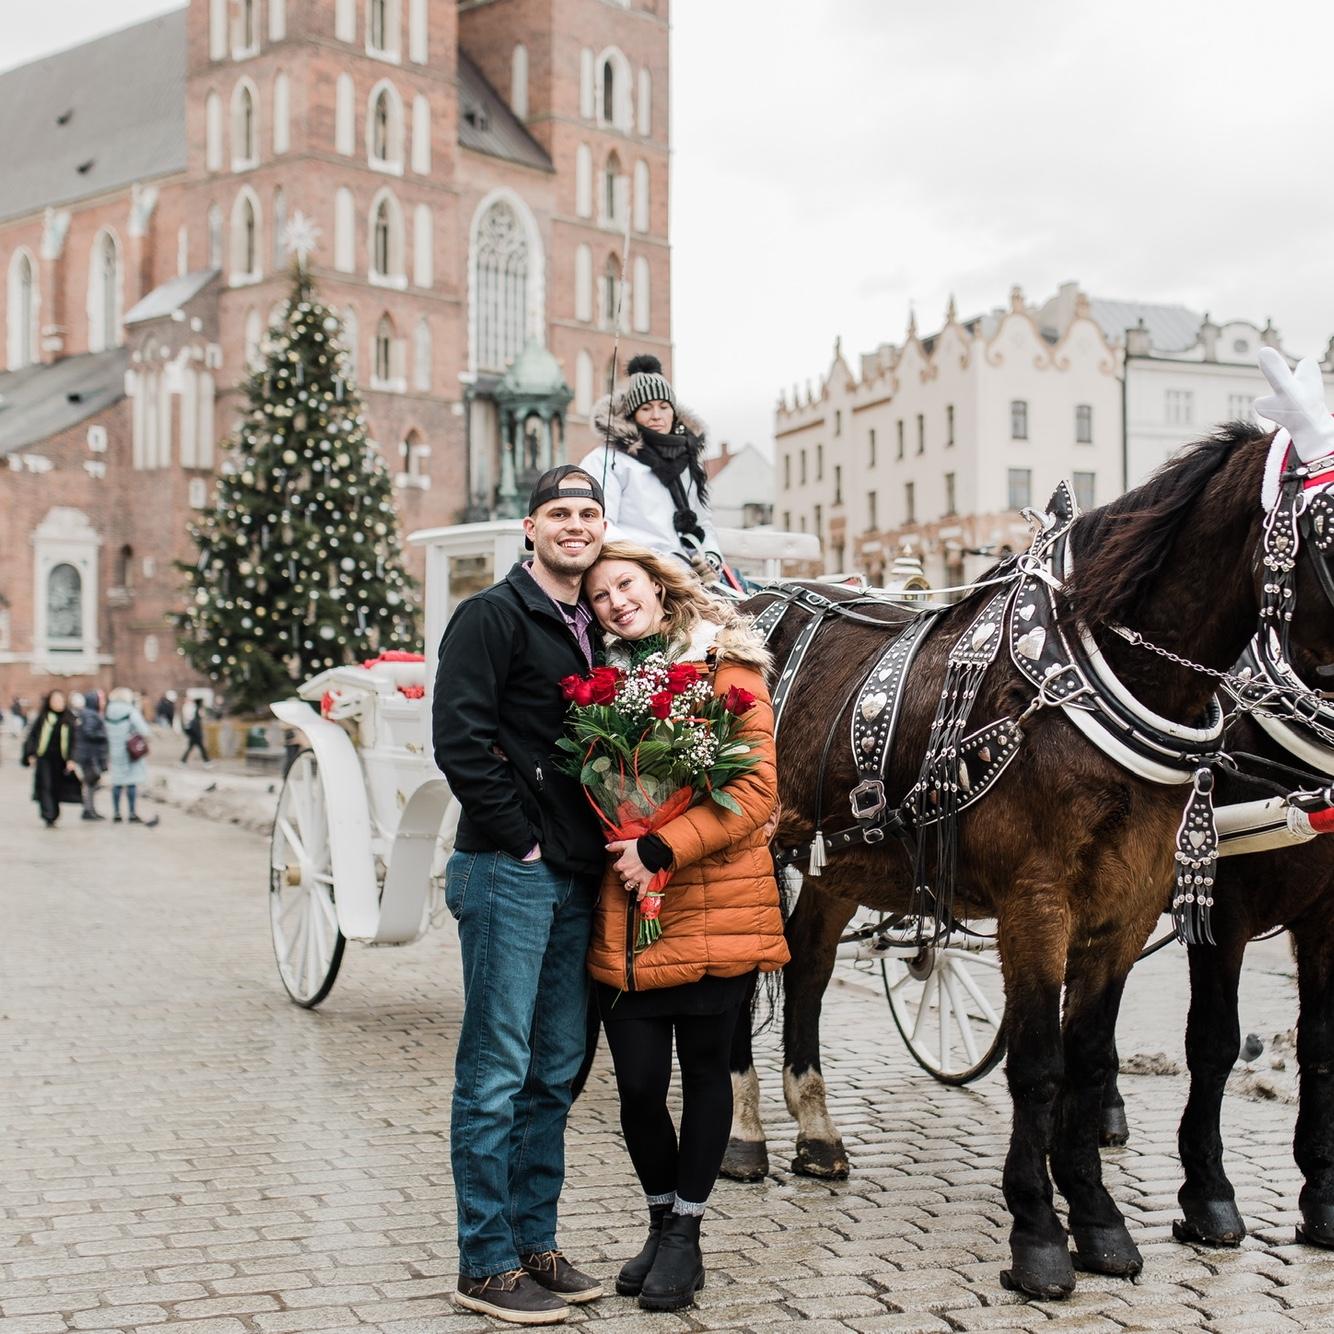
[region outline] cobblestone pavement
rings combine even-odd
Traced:
[[[488,1322],[453,1312],[453,1208],[445,1137],[460,992],[452,927],[403,950],[350,949],[334,993],[318,1012],[302,1012],[284,998],[269,954],[263,842],[251,832],[167,811],[159,829],[64,821],[54,833],[41,829],[26,798],[26,775],[8,764],[0,772],[5,854],[0,889],[0,1050],[5,1072],[0,1109],[0,1334],[177,1328],[197,1334],[276,1334],[356,1328],[401,1334],[482,1329]],[[878,990],[847,967],[828,1004],[830,1101],[855,1163],[851,1180],[834,1186],[796,1178],[784,1170],[794,1148],[771,1038],[760,1043],[774,1174],[760,1186],[719,1185],[705,1230],[710,1280],[698,1307],[683,1315],[644,1316],[630,1300],[610,1297],[576,1315],[603,1333],[761,1327],[802,1320],[809,1331],[1210,1329],[1219,1332],[1334,1327],[1334,1257],[1293,1245],[1297,1184],[1289,1149],[1294,1113],[1278,1071],[1267,1100],[1232,1097],[1226,1115],[1231,1169],[1253,1234],[1239,1251],[1215,1253],[1170,1241],[1178,1178],[1173,1137],[1184,1085],[1178,1074],[1126,1076],[1132,1145],[1107,1157],[1107,1176],[1147,1259],[1139,1283],[1081,1277],[1076,1297],[1061,1306],[1024,1305],[999,1289],[1007,1226],[998,1184],[1010,1113],[1000,1073],[968,1089],[944,1089],[918,1072],[894,1034]],[[581,1265],[608,1277],[638,1246],[642,1226],[604,1062],[572,1118],[562,1242]],[[1142,965],[1130,988],[1122,1050],[1168,1072],[1181,1054],[1182,958],[1172,949]],[[1281,941],[1262,946],[1247,977],[1242,1024],[1268,1037],[1293,1023],[1291,971]]]

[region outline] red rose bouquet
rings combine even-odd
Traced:
[[[658,830],[699,800],[710,800],[739,815],[741,806],[725,790],[726,784],[759,762],[751,743],[739,736],[742,716],[756,703],[752,694],[735,686],[722,697],[714,696],[707,676],[692,664],[668,662],[663,652],[653,651],[626,668],[602,666],[585,675],[565,677],[559,685],[571,704],[568,734],[556,743],[563,752],[559,766],[578,778],[611,840],[631,840]],[[670,870],[654,873],[639,904],[635,952],[648,947],[661,936],[659,916]]]

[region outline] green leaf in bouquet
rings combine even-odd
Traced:
[[[593,764],[587,764],[581,770],[579,776],[580,783],[585,786],[589,785],[595,781],[597,777],[597,771]]]
[[[611,767],[611,759],[604,755],[600,755],[591,762],[591,767],[595,773],[600,774],[606,773]]]
[[[743,815],[742,807],[732,796],[722,789],[714,788],[710,794],[712,800],[731,813],[738,815]]]

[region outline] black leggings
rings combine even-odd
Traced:
[[[675,1192],[681,1200],[705,1203],[717,1178],[730,1134],[733,1102],[729,1056],[737,1009],[730,1009],[723,1014],[615,1020],[605,1025],[620,1097],[622,1130],[635,1169],[646,1196],[658,1196]],[[682,1110],[679,1144],[666,1101],[671,1080],[673,1031],[681,1074]]]

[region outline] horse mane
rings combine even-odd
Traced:
[[[1238,448],[1261,439],[1268,434],[1249,422],[1237,420],[1223,424],[1208,437],[1188,445],[1156,471],[1145,483],[1079,518],[1070,534],[1077,563],[1062,592],[1063,608],[1088,627],[1128,619],[1167,560],[1183,518]]]

